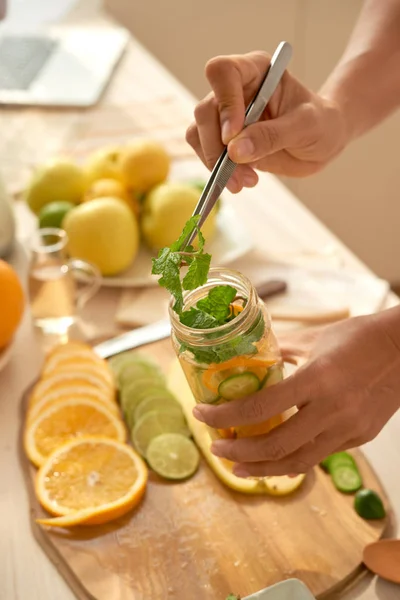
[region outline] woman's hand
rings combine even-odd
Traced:
[[[206,65],[206,75],[213,91],[195,107],[195,123],[189,127],[186,138],[207,167],[211,170],[226,144],[230,158],[240,164],[227,187],[233,192],[239,192],[243,186],[252,187],[259,181],[254,169],[290,176],[300,177],[312,174],[319,170],[343,149],[347,142],[347,134],[343,119],[337,104],[307,89],[290,74],[286,72],[259,122],[243,129],[246,107],[254,96],[266,72],[271,57],[262,52],[254,52],[244,55],[222,56],[213,59]]]
[[[293,362],[298,361],[301,365],[295,373],[283,381],[252,396],[216,407],[201,405],[194,409],[195,416],[215,429],[260,423],[297,405],[298,412],[268,434],[234,440],[216,440],[212,446],[212,453],[235,462],[234,473],[240,476],[267,476],[304,473],[331,453],[361,445],[373,439],[400,406],[400,309],[396,308],[375,315],[350,319],[329,326],[287,335],[280,341],[284,359]]]

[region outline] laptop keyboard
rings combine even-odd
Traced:
[[[46,37],[36,37],[30,36],[24,37],[18,36],[5,36],[0,38],[0,90],[27,90],[49,58],[57,47],[57,41]]]

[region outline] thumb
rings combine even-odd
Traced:
[[[303,125],[303,121],[298,113],[293,112],[277,118],[259,122],[248,126],[236,137],[229,143],[228,148],[229,157],[236,163],[243,164],[260,160],[269,155],[288,148],[294,148],[304,144],[308,137],[308,132]]]

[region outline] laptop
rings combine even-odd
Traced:
[[[5,28],[0,31],[0,105],[30,105],[68,107],[90,107],[98,101],[124,51],[129,35],[125,29],[117,27],[81,27],[61,26],[59,27],[21,31]]]

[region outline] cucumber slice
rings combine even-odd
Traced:
[[[284,378],[283,373],[283,369],[281,365],[274,365],[268,369],[267,373],[261,385],[263,389],[271,386],[282,381]]]
[[[347,466],[351,467],[358,472],[357,466],[355,461],[353,457],[349,453],[342,451],[330,455],[321,462],[320,465],[323,469],[332,474],[335,469],[343,466]]]
[[[197,402],[201,403],[212,404],[216,403],[220,398],[220,396],[208,388],[203,382],[203,370],[197,370],[193,372],[193,373],[189,383],[191,384],[193,394]]]
[[[344,465],[340,466],[337,466],[333,472],[331,472],[332,480],[336,488],[340,491],[344,493],[350,493],[355,492],[362,487],[362,480],[360,475],[357,469],[352,466],[348,465]]]
[[[382,501],[378,494],[374,491],[369,489],[362,489],[357,492],[354,501],[354,507],[358,515],[365,519],[383,519],[386,515],[386,511]]]
[[[242,373],[230,376],[219,385],[218,392],[220,396],[227,400],[235,400],[254,393],[260,389],[260,382],[257,376],[253,372],[247,371]]]

